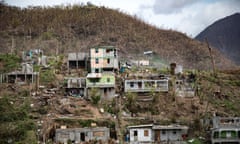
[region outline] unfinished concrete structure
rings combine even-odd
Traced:
[[[228,143],[234,144],[239,144],[240,142],[240,117],[214,117],[213,120],[213,126],[211,134],[211,140],[212,144],[230,144]]]
[[[195,90],[192,83],[187,82],[183,80],[175,80],[175,84],[174,86],[176,95],[180,97],[194,97],[195,95]]]
[[[73,69],[87,69],[88,58],[88,54],[87,53],[79,52],[77,53],[69,53],[68,56],[68,63],[67,61],[68,70]]]
[[[40,73],[36,72],[33,72],[33,66],[27,63],[23,63],[22,66],[22,70],[20,71],[16,71],[8,73],[6,75],[7,78],[6,79],[7,83],[32,83],[37,80],[38,74]]]
[[[55,142],[58,143],[62,143],[66,144],[70,141],[72,143],[77,143],[86,142],[92,140],[100,140],[103,142],[107,142],[108,139],[110,139],[110,132],[109,128],[103,127],[98,127],[94,128],[76,128],[60,129],[56,129],[55,138]]]
[[[28,63],[40,65],[47,66],[47,56],[43,55],[43,50],[39,49],[31,49],[33,50],[23,51],[22,54],[22,61],[26,63]]]
[[[146,125],[141,125],[129,126],[128,128],[130,136],[130,144],[141,143],[162,143],[160,144],[168,143],[181,144],[187,137],[188,128],[187,126],[173,125],[161,125],[150,124]]]
[[[124,92],[168,92],[168,80],[166,79],[159,79],[155,80],[151,79],[132,79],[128,80],[125,80],[124,83]]]
[[[86,95],[86,78],[74,77],[67,77],[66,79],[65,77],[66,85],[66,91],[68,95],[76,97],[85,97]]]
[[[90,59],[91,73],[101,73],[107,71],[114,71],[119,69],[118,57],[117,53],[117,49],[115,47],[111,46],[97,46],[99,47],[90,48]]]
[[[115,74],[112,72],[107,72],[103,73],[89,73],[87,76],[86,85],[88,89],[88,95],[90,99],[91,89],[93,88],[98,89],[99,93],[99,94],[101,97],[101,99],[107,100],[111,100],[115,95]]]

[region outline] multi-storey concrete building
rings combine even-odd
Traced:
[[[118,60],[117,49],[115,47],[111,46],[97,46],[99,47],[90,48],[90,59],[91,73],[101,73],[107,71],[113,71],[118,69],[119,67]]]

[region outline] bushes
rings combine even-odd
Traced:
[[[12,71],[20,66],[20,59],[17,55],[11,54],[0,54],[0,73],[4,73]]]
[[[36,129],[35,124],[32,119],[29,118],[30,106],[29,107],[30,104],[27,96],[24,100],[20,105],[16,103],[16,101],[11,97],[15,97],[17,96],[7,95],[2,95],[2,97],[0,100],[0,143],[8,143],[8,141],[12,141],[14,143],[26,143],[24,142],[28,137],[28,131],[32,131]],[[25,91],[21,94],[24,95]],[[33,136],[32,139],[36,139]],[[33,135],[35,134],[30,134]]]
[[[96,88],[92,88],[90,91],[90,98],[91,102],[95,105],[99,105],[98,104],[101,98],[100,94],[100,90]]]

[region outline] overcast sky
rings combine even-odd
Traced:
[[[190,37],[194,37],[205,28],[212,23],[217,20],[224,17],[235,13],[240,11],[240,0],[4,0],[7,4],[12,5],[23,7],[32,6],[46,6],[74,4],[79,4],[83,3],[85,4],[89,1],[94,4],[100,6],[104,6],[110,8],[117,9],[128,14],[135,15],[139,18],[143,20],[147,23],[154,25],[160,28],[177,30],[178,31],[185,33]]]

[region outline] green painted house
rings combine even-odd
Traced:
[[[111,72],[106,72],[104,73],[90,73],[87,75],[86,84],[88,91],[88,97],[91,97],[90,94],[91,89],[93,88],[97,88],[101,97],[101,99],[106,99],[104,100],[111,99],[115,96],[115,74]]]

